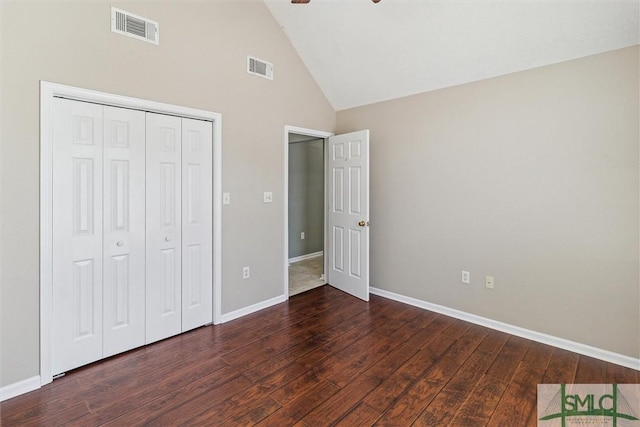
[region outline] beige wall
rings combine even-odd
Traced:
[[[371,286],[638,358],[640,354],[639,238],[639,52],[638,46],[461,86],[338,112],[337,132],[345,132],[363,128],[371,128]],[[470,270],[472,285],[460,285],[460,270]],[[484,275],[495,276],[495,290],[484,289]]]
[[[232,204],[223,208],[223,314],[282,294],[284,276],[283,201],[284,165],[283,141],[285,124],[331,131],[334,127],[335,113],[263,3],[258,1],[210,2],[48,2],[2,2],[2,232],[2,263],[0,348],[0,386],[10,384],[39,374],[39,91],[39,81],[43,80],[218,112],[223,116],[223,191],[232,193]],[[110,33],[110,9],[112,5],[160,22],[160,47]],[[275,80],[271,81],[246,74],[246,54],[251,54],[275,64]],[[274,204],[263,204],[263,191],[274,191]],[[251,280],[241,280],[241,267],[251,265]]]

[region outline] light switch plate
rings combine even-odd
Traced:
[[[269,203],[273,202],[273,196],[272,192],[264,192],[264,203]]]
[[[230,204],[230,193],[223,193],[223,205],[227,205]]]

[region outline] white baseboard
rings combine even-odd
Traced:
[[[285,295],[281,295],[258,303],[250,306],[244,307],[240,309],[221,315],[221,323],[225,323],[253,313],[288,300]]]
[[[289,264],[293,263],[312,258],[323,256],[323,250],[318,252],[302,255],[297,257],[291,258],[288,260]]]
[[[41,387],[40,375],[39,375],[15,383],[4,386],[0,388],[0,401],[8,400],[19,395],[24,394],[37,389]]]
[[[373,287],[370,287],[370,293],[448,316],[510,334],[566,350],[598,359],[640,371],[640,358],[635,358],[584,344],[545,334],[483,317],[458,310],[420,300]]]

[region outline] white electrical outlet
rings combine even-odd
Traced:
[[[303,240],[305,239],[305,232],[301,232],[300,235],[300,239]]]
[[[263,198],[264,202],[265,203],[269,203],[273,202],[273,193],[271,192],[264,192]]]
[[[470,284],[470,272],[466,271],[463,270],[461,273],[461,283],[466,284]]]
[[[229,205],[231,201],[230,198],[230,193],[223,193],[223,205]]]
[[[248,267],[243,267],[242,274],[243,279],[249,279],[250,277],[250,267],[246,266]]]
[[[494,289],[494,277],[492,276],[486,276],[485,279],[485,287],[489,289]]]

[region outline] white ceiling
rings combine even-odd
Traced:
[[[313,0],[308,4],[291,4],[289,0],[264,0],[271,12],[286,34],[334,108],[340,110],[502,75],[630,46],[640,43],[640,1],[577,1],[559,0],[537,1],[490,1],[486,0],[464,1],[384,0],[375,5],[371,0]]]

